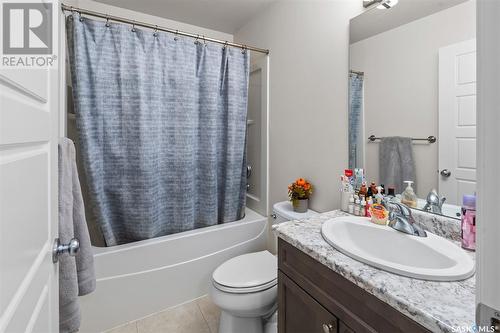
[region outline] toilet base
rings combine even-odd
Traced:
[[[241,333],[263,333],[263,322],[261,317],[237,317],[230,314],[224,311],[221,311],[219,326],[219,333],[232,333],[236,332]]]

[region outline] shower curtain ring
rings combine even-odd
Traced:
[[[204,35],[201,37],[203,37],[203,41],[205,48],[207,45],[206,40]]]
[[[83,22],[83,18],[81,12],[78,12],[79,16],[79,21],[82,22]]]
[[[133,21],[132,26],[131,32],[136,32],[135,23],[135,21]]]
[[[242,45],[242,52],[241,50],[242,54],[246,53],[247,47],[246,45]]]
[[[195,40],[194,44],[198,44],[199,35],[198,34]]]
[[[223,46],[223,50],[225,50],[226,49],[228,45],[228,41],[225,41]]]
[[[69,17],[70,20],[74,19],[73,18],[74,13],[75,15],[75,11],[73,7],[74,6],[70,6],[70,10],[68,10],[72,13],[71,14]]]
[[[174,41],[177,41],[178,39],[178,30],[176,30],[175,33],[174,37]]]
[[[109,18],[109,16],[106,17],[106,22],[105,26],[108,27],[110,27]]]
[[[156,37],[158,36],[158,27],[159,26],[155,25],[155,30],[154,28],[153,36]]]

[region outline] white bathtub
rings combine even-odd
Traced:
[[[105,248],[94,247],[97,282],[96,292],[81,298],[82,312],[82,323],[80,332],[99,332],[185,302],[207,294],[212,271],[220,264],[230,258],[240,254],[266,249],[267,222],[266,218],[247,208],[245,218],[238,221],[127,244]]]

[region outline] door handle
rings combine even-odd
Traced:
[[[323,330],[324,333],[333,333],[336,327],[331,323],[326,324],[325,322],[322,326]]]
[[[76,238],[71,239],[68,244],[61,244],[59,238],[55,238],[53,245],[52,254],[52,259],[53,263],[57,263],[60,255],[61,255],[68,252],[68,255],[75,257],[78,252],[80,247],[79,240]]]
[[[448,169],[444,169],[440,171],[440,175],[447,178],[451,176],[451,171],[448,170]]]

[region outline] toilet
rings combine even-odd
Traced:
[[[219,323],[219,333],[277,333],[277,259],[268,250],[244,254],[227,260],[213,271],[209,294],[212,300],[221,310],[221,315]],[[308,218],[318,213],[311,210],[304,213],[295,213],[289,201],[277,203],[273,206],[273,224],[280,223],[291,220]]]

